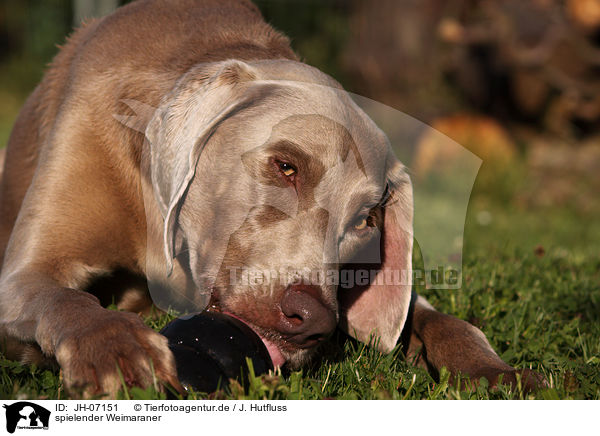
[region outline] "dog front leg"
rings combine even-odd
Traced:
[[[438,312],[422,297],[413,292],[407,329],[411,337],[405,339],[405,344],[408,359],[426,365],[428,369],[439,372],[443,366],[449,370],[453,378],[460,374],[474,380],[484,377],[488,380],[491,386],[496,386],[502,374],[502,383],[516,386],[517,380],[516,375],[520,374],[522,386],[525,391],[533,391],[548,384],[542,375],[528,369],[518,370],[504,363],[492,348],[482,331],[470,324],[457,318]]]
[[[37,342],[45,354],[56,358],[63,371],[63,378],[67,389],[74,395],[87,397],[104,394],[114,397],[123,385],[123,381],[130,386],[148,386],[152,384],[155,376],[179,389],[173,356],[167,347],[167,339],[145,326],[139,316],[132,313],[110,311],[100,306],[98,299],[89,293],[63,287],[48,277],[30,270],[23,270],[17,273],[4,274],[0,284],[0,320],[4,331],[11,336],[27,342]]]

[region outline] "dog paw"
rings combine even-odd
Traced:
[[[101,396],[116,397],[118,392],[123,389],[124,383],[128,387],[138,386],[144,388],[155,384],[160,390],[164,389],[164,384],[170,385],[182,393],[183,391],[178,381],[174,358],[168,347],[167,339],[146,326],[138,316],[132,313],[103,310],[84,322],[79,330],[65,333],[56,347],[56,358],[62,369],[64,383],[67,390],[73,396],[87,398]]]
[[[550,387],[549,383],[543,375],[535,371],[528,369],[521,369],[519,370],[515,370],[511,377],[510,375],[508,378],[508,382],[513,386],[517,386],[517,375],[521,376],[520,377],[520,381],[523,391],[527,392],[531,392]],[[504,380],[503,383],[507,383]]]
[[[549,387],[549,385],[545,377],[539,373],[529,369],[518,369],[504,370],[490,369],[488,370],[482,370],[470,376],[470,380],[477,380],[483,377],[487,379],[491,388],[496,388],[499,384],[508,385],[513,389],[516,389],[520,381],[521,389],[527,393],[538,391],[537,390]]]

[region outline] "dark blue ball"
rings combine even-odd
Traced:
[[[248,369],[246,358],[250,358],[256,375],[260,375],[274,369],[268,351],[259,336],[245,324],[237,319],[221,313],[211,312],[204,312],[199,314],[180,318],[172,321],[159,332],[168,338],[169,347],[174,354],[179,380],[186,390],[192,389],[198,392],[213,392],[219,388],[226,388],[230,379],[236,379],[246,386],[248,381]]]

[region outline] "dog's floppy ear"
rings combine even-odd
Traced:
[[[402,164],[392,157],[393,165],[388,171],[388,191],[383,209],[383,224],[378,247],[381,263],[377,274],[367,286],[357,286],[351,289],[338,291],[341,310],[341,327],[350,335],[363,342],[376,341],[379,351],[390,352],[396,344],[406,320],[411,297],[412,275],[412,257],[413,235],[412,225],[413,211],[413,199],[411,182]]]
[[[239,61],[230,60],[196,66],[180,79],[172,92],[166,96],[147,126],[145,133],[150,146],[150,165],[151,179],[155,197],[161,210],[164,220],[163,242],[168,274],[172,271],[172,262],[175,248],[176,218],[179,207],[194,176],[197,162],[206,144],[221,122],[245,107],[258,98],[257,93],[250,90],[248,84],[256,79],[255,70],[247,64]]]

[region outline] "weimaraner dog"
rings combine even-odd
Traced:
[[[88,22],[70,37],[24,106],[16,122],[5,153],[0,192],[0,255],[3,260],[0,279],[0,324],[7,355],[25,362],[55,359],[61,367],[66,388],[85,395],[106,394],[114,396],[121,386],[118,366],[128,385],[149,386],[154,373],[163,383],[179,388],[173,357],[165,338],[144,325],[139,315],[152,303],[149,289],[158,289],[167,300],[187,303],[190,310],[215,309],[242,319],[263,339],[275,364],[296,368],[308,361],[338,325],[352,337],[390,353],[402,335],[410,339],[404,352],[418,354],[430,369],[446,367],[454,374],[515,382],[517,372],[527,377],[527,385],[536,386],[541,378],[530,370],[516,370],[499,359],[480,330],[467,323],[434,310],[425,300],[411,293],[412,219],[412,186],[404,166],[395,158],[386,136],[330,77],[299,61],[286,38],[264,22],[257,8],[247,0],[138,0],[104,18]],[[284,275],[275,282],[247,283],[235,277],[240,270],[308,270],[322,275],[360,264],[378,264],[378,275],[350,289],[339,289],[335,280],[309,283]],[[392,271],[409,279],[388,283],[385,273]],[[112,302],[125,311],[108,310],[104,306]]]

